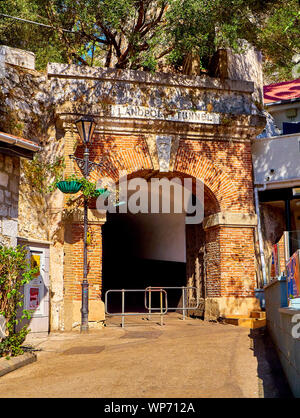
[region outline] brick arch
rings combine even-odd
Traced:
[[[143,136],[111,136],[96,134],[90,156],[91,160],[97,162],[105,156],[108,159],[101,170],[97,169],[91,173],[90,179],[95,182],[102,177],[110,177],[117,182],[121,170],[126,170],[129,176],[135,176],[138,172],[142,176],[146,173],[154,170],[147,144]],[[176,157],[173,174],[193,177],[202,181],[205,185],[206,194],[211,197],[211,200],[216,202],[215,206],[220,208],[217,210],[237,211],[241,211],[241,202],[239,202],[239,196],[238,189],[225,170],[219,167],[211,161],[210,157],[206,156],[204,152],[199,151],[192,148],[179,146]],[[83,157],[83,147],[79,145],[75,154],[80,157]],[[165,177],[168,173],[160,173]]]
[[[135,171],[133,171],[127,175],[127,180],[129,180],[138,177],[148,180],[154,177],[159,178],[170,178],[168,179],[177,178],[181,178],[182,180],[187,177],[195,179],[195,177],[185,173],[175,171],[166,173],[161,173],[157,170],[142,169]],[[209,187],[204,183],[204,216],[208,216],[216,213],[221,211],[218,199],[217,198]],[[90,208],[96,208],[96,199],[90,200]],[[195,181],[193,184],[193,192],[195,195]],[[95,177],[94,181],[97,181],[101,177],[97,175],[97,178]],[[116,179],[115,183],[118,184],[118,179]]]
[[[179,148],[176,159],[175,170],[194,177],[202,181],[206,187],[207,192],[216,199],[221,210],[228,210],[232,211],[239,210],[240,206],[238,200],[237,202],[238,191],[236,186],[226,172],[211,162],[210,159],[201,153],[190,150]]]

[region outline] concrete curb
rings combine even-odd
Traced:
[[[36,354],[32,353],[25,353],[21,355],[16,357],[12,357],[8,360],[4,357],[0,359],[0,377],[19,368],[34,362],[38,359],[37,358]]]

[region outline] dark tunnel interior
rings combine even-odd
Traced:
[[[135,221],[134,216],[129,217],[124,214],[112,214],[108,213],[106,222],[102,229],[103,237],[103,252],[102,289],[103,301],[106,290],[119,289],[144,289],[149,286],[156,287],[178,287],[185,286],[186,280],[186,263],[170,261],[143,258],[139,256],[139,247],[140,243],[139,234],[139,224]],[[126,292],[125,299],[125,312],[146,312],[145,305],[145,296],[144,292]],[[108,303],[108,311],[111,313],[121,312],[121,292],[110,292],[107,297]],[[181,290],[168,290],[168,307],[177,307],[181,297]],[[156,308],[160,308],[160,302],[159,291],[152,293],[152,306]]]

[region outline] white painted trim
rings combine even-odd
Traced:
[[[300,178],[294,178],[292,179],[282,180],[270,182],[266,182],[266,190],[268,190],[280,188],[285,188],[289,187],[300,186]],[[260,187],[261,185],[261,183],[255,183],[254,186],[256,187]]]
[[[279,308],[278,311],[283,314],[291,315],[300,314],[300,309],[297,309],[289,307],[290,308]]]
[[[27,149],[31,151],[38,151],[42,148],[38,145],[33,143],[30,143],[26,141],[21,138],[19,138],[0,132],[0,140],[9,144],[18,146],[24,149]]]
[[[53,241],[42,240],[29,238],[24,237],[20,236],[18,236],[17,239],[21,241],[23,241],[27,243],[32,243],[48,245],[53,245]]]
[[[287,139],[291,138],[292,139],[296,138],[300,138],[300,133],[296,133],[292,134],[282,135],[271,136],[273,137],[256,138],[253,139],[253,142],[259,142],[272,140],[281,139]]]

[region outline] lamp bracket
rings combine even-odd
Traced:
[[[108,158],[107,156],[104,156],[100,161],[99,163],[93,162],[89,160],[88,161],[88,175],[89,175],[91,171],[95,170],[97,168],[103,168],[104,165]],[[85,160],[81,158],[76,157],[73,155],[69,155],[69,158],[76,161],[77,164],[80,169],[83,170],[85,169]]]

